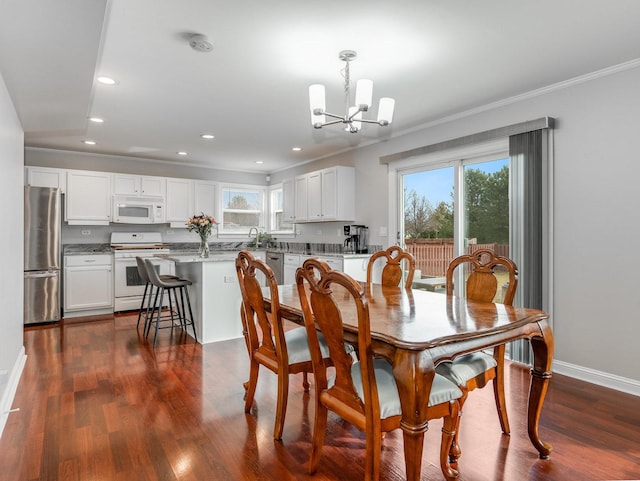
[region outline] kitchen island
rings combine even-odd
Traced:
[[[193,283],[189,291],[198,341],[203,344],[238,338],[243,336],[240,317],[241,295],[235,268],[236,251],[213,251],[208,258],[202,258],[195,254],[164,254],[156,256],[174,263],[176,275],[189,280]],[[254,256],[265,260],[265,251],[253,251]]]

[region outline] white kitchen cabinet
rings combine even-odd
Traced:
[[[353,167],[337,166],[306,174],[296,178],[295,190],[296,222],[304,221],[309,222],[344,221],[350,222],[355,220],[355,171]],[[303,219],[298,215],[299,206],[304,205],[307,216]]]
[[[59,188],[63,194],[66,192],[66,170],[57,168],[39,167],[27,166],[29,167],[25,167],[25,185],[37,187],[46,187]]]
[[[295,186],[294,179],[290,178],[288,179],[284,179],[282,183],[283,203],[283,222],[288,223],[295,223]]]
[[[342,221],[355,221],[355,169],[351,167],[337,166],[321,170],[322,184],[322,220],[327,221],[335,220]]]
[[[343,261],[342,271],[349,275],[357,281],[366,282],[367,269],[370,255],[365,256],[361,256],[353,258],[345,257]]]
[[[307,184],[307,175],[303,175],[295,177],[294,182],[295,199],[294,200],[294,214],[295,222],[306,222],[308,217]]]
[[[341,258],[337,257],[326,257],[318,256],[318,259],[327,263],[331,268],[331,269],[341,271],[343,270],[343,261]]]
[[[166,178],[166,202],[165,217],[166,221],[170,223],[172,227],[185,227],[189,218],[194,215],[193,204],[193,197],[194,181],[190,179]]]
[[[301,266],[302,262],[301,255],[297,254],[284,254],[283,271],[283,284],[295,284],[295,275],[297,268]]]
[[[314,222],[322,221],[323,212],[322,211],[322,175],[321,171],[318,171],[307,174],[307,221]]]
[[[71,225],[108,225],[111,218],[111,173],[84,171],[69,171],[66,175],[67,190],[65,198],[65,219]]]
[[[299,258],[298,264],[302,265],[306,259],[315,257],[327,263],[333,270],[337,270],[346,273],[357,281],[366,282],[366,273],[370,255],[359,255],[356,257],[330,256],[314,255],[297,255]],[[294,269],[293,282],[295,282],[295,271]],[[286,271],[286,262],[285,264],[285,273]]]
[[[114,195],[139,196],[143,196],[164,197],[166,190],[166,179],[162,177],[121,174],[114,174]]]
[[[83,255],[65,256],[64,261],[64,317],[73,317],[91,315],[104,314],[113,312],[113,271],[112,264],[113,258],[111,254],[100,254],[98,255]]]
[[[216,183],[209,181],[202,181],[198,180],[194,182],[194,206],[192,210],[193,211],[192,215],[197,215],[204,214],[215,217],[216,209],[215,211],[216,198],[215,194],[216,190]]]

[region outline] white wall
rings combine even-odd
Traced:
[[[9,416],[5,413],[11,406],[21,371],[25,361],[23,343],[23,169],[23,132],[3,79],[0,73],[0,224],[13,234],[0,236],[0,251],[2,255],[2,274],[0,278],[0,303],[2,310],[0,321],[0,435]]]

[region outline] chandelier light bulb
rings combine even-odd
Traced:
[[[314,84],[309,87],[310,110],[311,114],[311,122],[314,127],[319,128],[326,122],[324,112],[326,107],[325,94],[325,87],[321,84]]]
[[[372,101],[373,81],[366,79],[359,79],[356,84],[356,94],[355,105],[362,111],[368,111],[371,105]]]
[[[380,125],[385,126],[389,125],[392,121],[394,112],[395,100],[391,98],[384,97],[379,100],[378,114],[377,121]]]

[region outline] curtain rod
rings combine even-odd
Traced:
[[[551,117],[544,117],[537,119],[523,122],[481,132],[453,139],[384,156],[379,158],[380,164],[386,164],[412,157],[463,146],[506,137],[536,130],[545,129],[554,129],[555,119]]]

